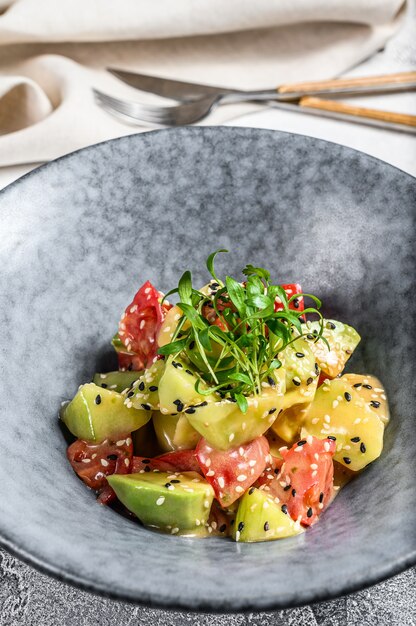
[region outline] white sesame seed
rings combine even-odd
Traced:
[[[263,503],[263,509],[269,508],[269,502],[265,500]]]
[[[307,443],[310,445],[313,443],[313,439],[312,435],[308,435],[306,438]]]
[[[239,449],[239,455],[243,457],[244,455],[244,449],[245,448],[241,447]]]
[[[128,458],[125,458],[124,462],[127,468],[128,466],[129,468],[130,462]]]
[[[177,527],[173,528],[172,527],[171,534],[177,534],[179,532],[179,528]]]
[[[156,505],[160,506],[165,502],[165,498],[164,496],[160,496],[156,501]]]
[[[382,400],[386,400],[387,399],[385,394],[384,393],[380,395],[382,396],[380,396]]]
[[[217,480],[220,487],[220,488],[224,488],[225,484],[224,478],[221,475]]]
[[[130,309],[130,313],[134,313],[138,308],[138,306],[137,305],[133,305]]]
[[[331,451],[330,450],[330,446],[329,442],[325,441],[327,442],[324,442],[324,450],[327,452]]]
[[[318,460],[319,460],[319,454],[317,453],[315,453],[314,456],[315,459]]]
[[[107,378],[107,374],[100,374],[100,378],[102,379],[106,379]]]
[[[204,465],[205,464],[206,467],[210,467],[211,463],[211,459],[209,458],[208,458],[204,461],[201,457],[201,461]]]
[[[201,482],[200,481],[200,479],[199,478],[196,478],[192,479],[192,482],[197,483]]]
[[[82,459],[82,462],[85,463],[90,463],[91,461],[91,459]]]
[[[283,487],[287,486],[286,485],[286,481],[279,481],[279,484]]]
[[[367,417],[363,419],[363,423],[367,423],[369,420],[369,418]]]
[[[240,531],[237,530],[236,533],[235,538],[237,543],[239,541],[240,537]]]
[[[348,445],[344,445],[343,449],[346,450],[350,450],[351,448],[352,447]]]
[[[379,393],[383,393],[384,391],[384,389],[380,388],[374,388],[374,391]]]
[[[322,510],[324,506],[323,503],[318,503],[318,508]]]
[[[317,473],[317,470],[314,470],[312,473],[312,477],[316,477]]]
[[[237,476],[237,481],[241,482],[245,482],[243,481],[247,480],[247,476],[243,474],[239,474],[241,475]]]
[[[105,459],[101,459],[100,462],[102,466],[107,467],[109,464],[109,462]]]
[[[216,521],[212,521],[211,524],[212,527],[215,531],[217,528],[217,523]]]
[[[143,319],[140,321],[139,328],[141,330],[144,328],[145,324],[146,323],[144,319]]]
[[[244,421],[241,425],[242,430],[245,430],[246,428],[246,424]]]
[[[361,422],[361,418],[356,418],[353,423],[355,425],[360,423]]]
[[[328,424],[331,420],[331,419],[330,415],[326,414],[325,416],[324,414],[324,422],[328,422]]]
[[[240,493],[244,492],[244,489],[239,485],[238,485],[235,487],[235,491],[238,493]]]
[[[249,461],[249,465],[250,467],[254,467],[257,463],[258,462],[254,459],[253,459]]]
[[[215,475],[215,471],[213,470],[209,470],[206,474],[207,477],[211,477]]]
[[[281,446],[283,447],[279,448],[279,452],[282,452],[288,450],[288,447],[286,446]]]
[[[318,469],[318,465],[314,463],[312,463],[311,465],[310,463],[310,467],[313,471],[314,470]]]
[[[195,519],[195,522],[196,526],[200,526],[201,522],[199,519]]]
[[[126,441],[124,440],[120,440],[116,442],[116,444],[119,448],[120,447],[124,445],[125,445]]]
[[[335,409],[338,406],[339,402],[338,400],[334,400],[332,403],[332,407]]]
[[[233,433],[231,433],[228,438],[228,441],[231,442],[232,442],[235,437],[235,434]]]
[[[147,294],[152,290],[150,289],[152,288],[148,287],[146,289],[145,287],[144,293]]]
[[[209,500],[205,500],[204,503],[204,508],[208,508],[210,507],[210,503]]]

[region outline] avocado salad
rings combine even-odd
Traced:
[[[112,342],[118,357],[119,371],[95,374],[93,381],[80,386],[74,398],[62,407],[60,417],[75,438],[66,454],[76,474],[98,494],[98,502],[112,505],[148,527],[174,535],[230,537],[236,541],[249,542],[272,540],[299,534],[316,522],[340,488],[382,453],[384,430],[390,415],[383,385],[373,376],[342,372],[360,340],[358,332],[346,323],[322,317],[319,297],[303,293],[299,284],[274,284],[267,269],[245,265],[240,282],[230,276],[218,277],[213,263],[220,249],[206,259],[211,281],[199,290],[193,286],[191,273],[185,270],[176,287],[164,295],[147,280],[124,312]],[[178,303],[172,306],[166,298],[174,295]]]

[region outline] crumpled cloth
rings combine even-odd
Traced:
[[[152,74],[243,89],[269,88],[287,82],[309,79],[322,79],[337,76],[381,48],[398,27],[405,7],[403,0],[254,0],[122,0],[18,0],[0,0],[0,76],[0,166],[46,161],[76,149],[107,139],[147,129],[126,124],[100,109],[94,101],[91,88],[96,87],[113,95],[138,101],[168,103],[128,87],[106,72],[105,67],[110,65]],[[242,105],[222,106],[202,123],[219,124],[260,105]]]

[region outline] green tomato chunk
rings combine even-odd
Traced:
[[[286,391],[284,399],[283,408],[286,409],[296,404],[312,402],[316,390],[320,372],[316,364],[315,357],[311,349],[308,341],[300,336],[297,340],[287,346],[283,351],[278,354],[286,373]]]
[[[216,402],[209,401],[189,408],[185,411],[188,420],[192,427],[202,435],[212,447],[223,450],[250,442],[268,430],[283,406],[285,383],[285,371],[281,368],[273,372],[274,385],[264,388],[260,395],[247,397],[248,408],[246,413],[242,412],[236,403],[226,399]]]
[[[256,488],[250,488],[242,498],[239,504],[237,515],[233,527],[233,537],[236,541],[243,542],[253,542],[266,541],[293,536],[303,532],[304,529],[287,514],[282,509],[280,503],[276,503],[273,497],[269,495],[264,491]]]
[[[112,371],[114,372],[102,373],[96,373],[93,379],[93,383],[100,387],[121,393],[128,390],[133,383],[141,376],[143,372],[137,371]]]
[[[314,401],[309,407],[303,423],[301,434],[302,438],[310,434],[322,439],[331,436],[336,437],[337,449],[333,459],[355,471],[359,471],[381,455],[383,444],[384,424],[377,413],[377,409],[371,407],[369,403],[365,401],[344,375],[343,377],[332,380],[326,380],[317,390]]]
[[[313,336],[319,332],[320,328],[319,322],[306,322],[306,330],[310,331],[309,345],[314,355],[320,369],[331,378],[335,378],[344,370],[346,363],[352,354],[359,342],[361,338],[357,331],[352,327],[336,320],[329,320],[324,320],[323,336],[327,341],[331,350],[320,338],[316,343],[312,340]]]
[[[124,404],[125,396],[114,391],[101,388],[93,383],[89,383],[81,386],[72,401],[64,407],[61,413],[61,418],[68,428],[77,438],[93,442],[100,442],[107,438],[111,439],[123,434],[130,433],[144,425],[151,417],[151,411],[140,410],[128,407]]]
[[[212,487],[197,472],[187,472],[170,474],[166,472],[150,472],[141,474],[137,473],[125,475],[115,474],[108,477],[108,481],[120,501],[142,521],[145,525],[176,534],[184,534],[204,529],[209,515],[214,493]]]

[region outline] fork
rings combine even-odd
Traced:
[[[416,88],[416,73],[405,73],[396,75],[378,77],[343,79],[319,82],[302,83],[277,89],[247,92],[241,91],[228,91],[209,93],[197,99],[183,101],[171,106],[149,105],[124,100],[105,94],[97,89],[93,90],[97,102],[106,110],[126,122],[135,124],[143,122],[158,126],[178,126],[192,124],[204,118],[219,104],[253,101],[273,101],[275,107],[293,111],[301,111],[317,115],[357,122],[404,132],[416,133],[416,116],[398,113],[369,109],[309,96],[324,95],[357,95],[357,93],[379,93],[384,90],[389,91]],[[296,104],[285,100],[297,100]]]

